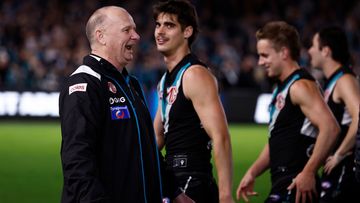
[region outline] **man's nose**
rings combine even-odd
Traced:
[[[135,31],[134,31],[131,37],[133,40],[139,40],[140,39],[140,35]]]

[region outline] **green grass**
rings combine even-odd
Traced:
[[[60,133],[60,127],[58,123],[36,122],[6,122],[0,121],[0,202],[5,203],[47,203],[60,202],[61,186],[62,182],[60,157],[59,155],[61,138]]]
[[[231,136],[232,147],[233,155],[234,173],[233,180],[233,193],[235,198],[235,193],[239,183],[241,179],[246,171],[255,160],[258,156],[267,141],[267,126],[253,124],[255,125],[230,125],[229,129]],[[270,190],[270,177],[268,171],[261,176],[256,179],[254,191],[258,192],[260,194],[256,197],[252,197],[250,202],[263,202],[267,196]]]
[[[61,139],[59,122],[8,122],[0,121],[0,203],[51,203],[60,202],[61,189],[62,185],[62,175],[60,157],[60,147]],[[233,180],[234,186],[234,194],[237,187],[242,176],[261,151],[267,138],[267,130],[266,126],[258,125],[230,125],[230,131],[232,139],[233,156],[234,164],[234,176]],[[261,194],[257,197],[253,198],[251,202],[263,202],[270,189],[269,174],[267,173],[257,179],[255,186],[255,190]]]

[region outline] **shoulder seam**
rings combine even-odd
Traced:
[[[97,78],[97,79],[101,81],[101,76],[100,74],[96,72],[88,66],[84,65],[82,65],[78,67],[71,75],[72,76],[76,74],[83,73],[85,73]]]

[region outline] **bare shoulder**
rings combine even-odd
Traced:
[[[208,77],[213,78],[213,76],[209,69],[201,65],[192,65],[185,71],[184,76],[183,75],[184,80],[188,80],[192,81],[195,80],[195,82],[200,79],[200,80],[204,78],[205,80]]]
[[[350,100],[358,101],[360,98],[360,92],[359,83],[357,79],[352,75],[348,74],[344,74],[341,78],[340,77],[335,87],[334,94],[334,100],[337,101],[341,101],[345,102],[347,99]]]
[[[216,93],[217,91],[217,83],[215,78],[209,69],[201,65],[192,65],[192,66],[188,68],[185,72],[183,76],[183,87],[184,93],[187,98],[191,98],[194,96],[199,95],[206,92],[208,93],[214,90]]]
[[[347,88],[357,88],[358,90],[359,86],[359,82],[358,81],[353,75],[349,74],[345,74],[341,77],[340,77],[337,83],[337,85],[338,83],[340,88],[344,88],[344,90]]]
[[[291,87],[290,86],[290,91],[291,95],[307,94],[308,92],[318,88],[315,82],[310,80],[305,79],[301,79],[293,83]]]
[[[321,95],[318,87],[315,81],[313,81],[305,79],[301,79],[297,81],[293,83],[293,84],[290,88],[290,94],[293,104],[297,104],[299,105],[307,101],[311,101],[318,98],[322,98],[319,96]]]
[[[213,83],[215,82],[215,78],[208,68],[205,67],[201,65],[192,65],[192,66],[188,68],[185,72],[183,76],[183,81],[184,85],[191,85],[192,88],[196,88],[195,85],[199,85],[201,86],[205,85],[209,85],[209,83]]]

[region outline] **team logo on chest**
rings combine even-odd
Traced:
[[[282,94],[278,94],[280,95],[277,95],[276,99],[276,103],[275,105],[278,110],[280,110],[284,107],[285,103],[285,100]]]
[[[114,84],[110,82],[108,82],[108,85],[109,91],[115,94],[117,91],[117,90]]]
[[[178,92],[178,90],[176,86],[172,86],[168,88],[167,89],[167,96],[168,104],[170,104],[170,105],[174,103],[176,99]]]

